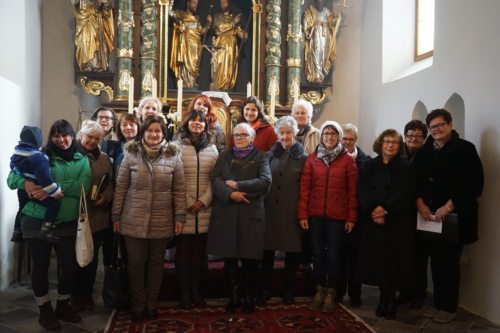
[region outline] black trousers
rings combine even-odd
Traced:
[[[460,279],[461,275],[459,263],[463,249],[463,245],[423,240],[419,239],[417,242],[417,281],[416,296],[419,297],[425,295],[427,284],[427,267],[430,258],[433,285],[434,301],[434,306],[436,309],[454,313],[457,309],[459,297]]]
[[[75,251],[75,237],[67,237],[59,236],[58,242],[54,244],[38,238],[26,238],[25,240],[29,249],[32,261],[32,266],[31,279],[33,292],[36,297],[42,297],[48,294],[49,286],[49,267],[52,248],[56,251],[60,274],[58,280],[58,293],[61,295],[67,295],[71,294],[77,276],[78,268]]]
[[[339,286],[337,290],[337,295],[343,296],[347,293],[351,299],[359,299],[361,296],[361,284],[356,277],[357,273],[358,252],[359,244],[359,233],[354,230],[350,233],[345,233],[342,240],[341,263],[341,276],[339,280]]]

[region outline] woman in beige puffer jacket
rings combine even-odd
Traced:
[[[194,109],[186,118],[181,126],[178,135],[179,139],[175,142],[182,148],[182,160],[184,169],[186,188],[186,221],[182,233],[178,238],[176,257],[176,271],[180,288],[179,303],[182,308],[189,309],[194,305],[199,306],[207,305],[199,291],[199,283],[211,213],[212,195],[210,180],[210,174],[218,158],[218,151],[215,145],[210,143],[208,122],[203,111]]]
[[[125,145],[125,156],[118,173],[112,212],[112,217],[115,232],[120,232],[124,237],[128,255],[128,270],[129,282],[132,305],[132,321],[137,322],[143,322],[145,314],[148,319],[153,320],[157,317],[156,305],[163,276],[163,260],[168,240],[175,234],[181,234],[185,220],[185,183],[184,172],[180,155],[180,149],[175,145],[166,143],[166,127],[163,119],[153,115],[145,120],[138,135],[142,138],[139,142],[131,141]]]

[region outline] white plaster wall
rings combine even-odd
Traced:
[[[13,244],[10,239],[18,206],[16,192],[8,189],[5,181],[10,170],[9,163],[13,149],[19,139],[19,133],[24,125],[40,126],[41,70],[41,0],[18,0],[14,1],[0,1],[0,45],[2,45],[0,52],[0,98],[2,102],[3,116],[4,121],[0,121],[0,131],[2,138],[2,149],[0,149],[0,279],[0,289],[5,289],[14,278],[14,273],[17,269],[16,252]]]
[[[376,135],[386,128],[392,127],[401,130],[409,118],[417,101],[422,101],[429,110],[442,107],[453,93],[459,94],[464,100],[465,112],[465,133],[459,134],[475,144],[480,154],[485,172],[485,188],[480,203],[480,241],[465,248],[462,269],[462,287],[460,306],[500,324],[500,266],[497,261],[500,254],[500,231],[497,205],[500,194],[500,185],[498,173],[500,166],[500,115],[498,111],[500,102],[500,72],[498,62],[500,58],[500,27],[497,22],[500,9],[500,0],[480,0],[471,5],[470,0],[436,0],[436,16],[434,62],[431,67],[415,74],[387,84],[382,84],[382,0],[364,0],[361,37],[361,58],[360,101],[359,122],[361,130],[361,146],[370,147]],[[341,105],[345,102],[336,101]]]

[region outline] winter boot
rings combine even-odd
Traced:
[[[48,330],[60,330],[61,326],[55,314],[51,304],[52,303],[48,302],[40,306],[39,307],[40,312],[39,319],[39,324],[43,327]]]
[[[324,300],[325,300],[327,291],[326,287],[324,287],[319,285],[317,286],[316,287],[317,291],[313,299],[313,300],[309,306],[309,309],[314,310],[319,310],[322,308]]]
[[[56,306],[55,313],[58,319],[60,319],[73,323],[81,322],[81,318],[70,305],[69,299],[64,299],[66,300],[58,300]]]

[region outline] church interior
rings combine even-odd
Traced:
[[[75,7],[70,0],[0,0],[0,41],[4,46],[0,54],[0,94],[7,121],[0,123],[4,147],[0,152],[0,178],[7,179],[9,172],[9,159],[23,125],[40,126],[45,137],[54,120],[64,118],[76,127],[100,105],[109,106],[122,113],[133,112],[141,97],[154,94],[164,102],[164,115],[172,114],[187,106],[194,95],[204,91],[212,94],[227,133],[231,130],[237,110],[249,91],[263,101],[267,111],[278,117],[289,114],[295,95],[311,100],[314,106],[313,125],[319,127],[326,120],[356,124],[359,129],[359,146],[373,156],[372,143],[380,132],[391,127],[402,133],[404,124],[412,119],[424,120],[427,113],[438,108],[445,108],[453,115],[454,127],[461,136],[475,145],[484,167],[485,185],[479,201],[479,241],[465,247],[461,259],[461,273],[460,308],[491,323],[491,327],[484,326],[484,332],[500,332],[495,325],[500,325],[500,267],[495,258],[500,255],[500,229],[495,226],[499,220],[495,207],[500,195],[500,178],[496,172],[500,166],[500,93],[500,72],[498,62],[500,55],[500,28],[497,24],[500,2],[496,0],[435,0],[434,47],[432,56],[420,61],[414,61],[415,25],[415,0],[331,0],[329,6],[342,9],[342,19],[336,33],[335,57],[328,74],[319,82],[305,77],[300,61],[301,43],[290,47],[293,38],[287,41],[287,26],[299,26],[291,12],[295,10],[299,19],[307,5],[295,9],[294,4],[309,3],[314,1],[284,0],[234,1],[234,8],[242,13],[242,29],[249,33],[244,44],[242,38],[237,39],[241,52],[238,76],[229,88],[219,88],[209,56],[217,47],[204,51],[199,61],[199,76],[190,87],[188,77],[179,90],[179,79],[169,67],[171,32],[159,23],[157,33],[160,37],[151,58],[136,56],[118,56],[121,43],[126,39],[119,29],[114,30],[117,41],[109,62],[109,70],[97,71],[79,69],[75,56]],[[20,288],[16,281],[20,273],[25,282],[29,278],[25,267],[19,267],[20,250],[10,239],[17,208],[17,197],[4,180],[0,189],[0,299],[3,292],[10,297]],[[134,36],[128,43],[137,55],[145,47],[141,42],[141,9],[144,3],[159,3],[152,0],[130,0],[135,21]],[[274,9],[265,6],[276,3],[281,26],[276,27],[279,39],[267,30],[266,14]],[[168,9],[158,4],[155,21],[168,20]],[[199,9],[205,17],[210,11],[210,1],[199,0]],[[299,65],[292,63],[292,47],[297,53]],[[173,1],[175,10],[186,2]],[[113,0],[116,14],[119,4],[123,0]],[[105,327],[81,330],[100,332]],[[261,10],[251,13],[252,3]],[[266,41],[278,39],[276,47]],[[131,75],[135,79],[131,90],[129,84]],[[455,327],[448,327],[449,331],[463,332]],[[3,312],[8,311],[0,306],[0,324]],[[109,314],[99,314],[101,322]],[[416,332],[428,332],[417,327]],[[90,80],[101,85],[92,86]]]

